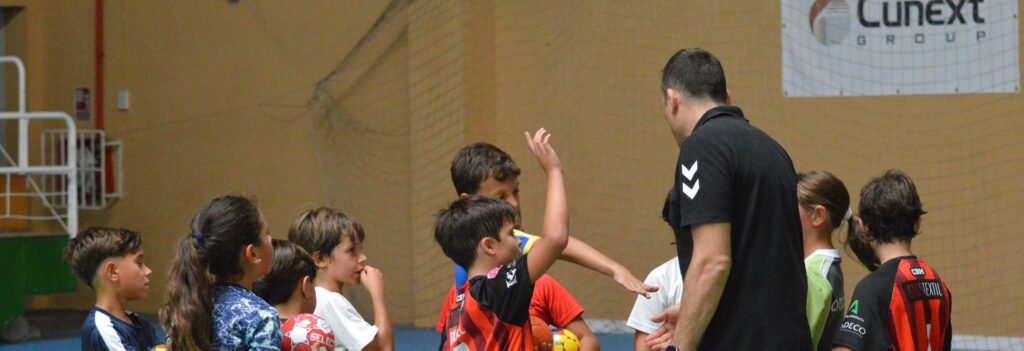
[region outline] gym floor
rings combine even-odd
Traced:
[[[86,311],[66,310],[44,310],[27,312],[25,316],[31,326],[40,329],[41,337],[20,343],[6,343],[0,342],[0,351],[70,350],[81,350],[79,331],[86,317]],[[406,327],[397,327],[395,333],[395,349],[400,351],[413,350],[436,350],[439,340],[438,334],[431,330]],[[603,350],[618,351],[632,349],[632,336],[623,334],[597,334]],[[990,347],[983,346],[979,347],[955,348],[956,351],[1022,350],[1024,346],[1017,341],[1011,342],[992,343]],[[156,317],[151,315],[143,315],[152,325],[158,325]],[[987,345],[990,343],[975,341],[967,343],[973,345]],[[957,341],[955,337],[953,347],[957,347]],[[166,335],[158,335],[160,339]]]

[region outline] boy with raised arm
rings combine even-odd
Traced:
[[[462,350],[534,350],[533,339],[529,318],[529,311],[534,282],[544,274],[561,254],[568,242],[568,215],[564,183],[559,159],[549,143],[549,135],[543,128],[532,136],[527,135],[528,144],[547,175],[546,208],[541,237],[535,241],[529,254],[520,255],[518,238],[511,232],[517,217],[515,209],[507,202],[490,198],[472,197],[459,199],[439,214],[434,230],[436,240],[446,255],[459,265],[467,268],[469,280],[458,287],[455,307],[450,311],[442,333],[441,351]]]

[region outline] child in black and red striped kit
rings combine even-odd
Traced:
[[[872,179],[861,190],[857,228],[850,228],[847,243],[864,265],[873,272],[857,284],[845,318],[836,336],[834,350],[950,350],[953,331],[951,325],[951,295],[944,282],[932,268],[911,252],[911,241],[920,231],[923,209],[914,183],[908,176],[897,170],[890,170],[880,177]]]
[[[459,199],[439,214],[434,229],[435,239],[446,255],[459,265],[466,268],[469,280],[457,288],[456,304],[449,314],[442,330],[441,351],[464,350],[535,350],[529,313],[535,283],[561,255],[568,242],[568,215],[564,182],[562,177],[561,164],[554,150],[548,142],[549,134],[542,129],[532,136],[527,135],[528,144],[547,175],[547,196],[542,235],[533,245],[529,253],[520,256],[519,239],[512,232],[517,215],[515,208],[506,201],[475,196]]]

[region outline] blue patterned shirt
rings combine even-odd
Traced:
[[[282,328],[279,320],[279,316],[275,309],[248,289],[235,285],[220,284],[213,287],[213,295],[214,303],[212,315],[213,323],[213,334],[212,346],[213,350],[280,350],[282,346]]]

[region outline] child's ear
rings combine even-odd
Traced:
[[[315,294],[314,285],[311,277],[305,276],[299,281],[300,287],[300,292],[305,299],[312,295]]]
[[[104,280],[114,282],[119,282],[119,275],[116,262],[113,260],[108,259],[101,263],[100,271],[99,271]]]
[[[813,207],[814,218],[812,220],[812,224],[817,227],[825,223],[825,220],[827,216],[827,211],[824,206],[818,205]]]
[[[257,256],[256,249],[255,245],[251,244],[250,244],[245,247],[244,252],[245,259],[251,263],[255,264],[256,263],[260,260]]]
[[[917,220],[915,221],[914,230],[915,234],[920,233],[920,231],[923,219],[923,216],[919,216]]]
[[[459,195],[459,199],[462,200],[469,198],[471,196],[467,193],[460,193]]]
[[[484,237],[480,242],[478,247],[484,251],[488,255],[495,255],[496,251],[497,240],[491,237]]]
[[[320,269],[325,268],[329,265],[330,261],[329,256],[325,255],[321,252],[317,251],[311,255],[315,266]]]

